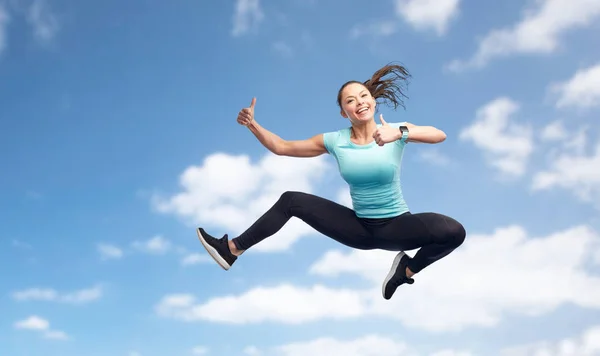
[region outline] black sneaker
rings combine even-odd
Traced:
[[[401,251],[395,257],[391,268],[383,283],[382,292],[384,299],[389,300],[395,292],[397,288],[401,285],[405,283],[410,284],[414,284],[414,279],[410,278],[406,276],[406,267],[410,257]]]
[[[231,253],[228,243],[228,236],[226,233],[222,238],[218,239],[208,234],[205,230],[201,228],[197,228],[197,234],[202,244],[210,255],[223,269],[228,270],[233,264],[236,261],[237,257]]]

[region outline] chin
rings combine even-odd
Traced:
[[[374,116],[369,116],[367,117],[357,117],[356,120],[358,122],[364,123],[374,120]]]

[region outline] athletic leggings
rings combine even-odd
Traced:
[[[322,234],[350,247],[363,250],[379,249],[391,251],[405,251],[420,248],[408,264],[409,269],[415,273],[447,255],[462,244],[466,235],[464,227],[454,219],[437,213],[424,213],[412,214],[408,212],[392,218],[374,219],[358,218],[352,209],[326,199],[307,193],[289,191],[282,194],[278,201],[246,231],[232,240],[238,250],[246,250],[280,230],[291,217],[297,217]]]

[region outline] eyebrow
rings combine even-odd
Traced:
[[[364,89],[360,92],[359,91],[359,95],[364,92],[368,90]],[[351,97],[355,97],[353,95],[349,95],[344,99],[347,99]]]

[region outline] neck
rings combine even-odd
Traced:
[[[374,120],[370,120],[370,121],[362,123],[353,123],[351,131],[351,138],[355,143],[360,144],[365,144],[370,143],[373,139],[373,134],[377,129],[377,125]]]

